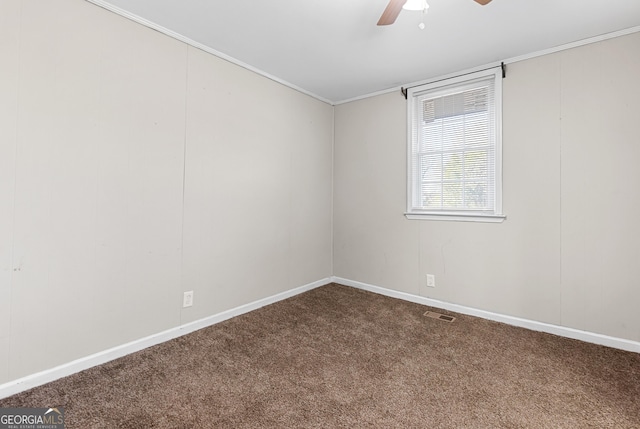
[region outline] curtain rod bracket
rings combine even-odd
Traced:
[[[401,93],[404,97],[406,101],[407,99],[407,95],[408,89],[403,87],[401,87]]]
[[[504,62],[501,62],[501,67],[500,65],[502,72],[502,77],[503,79],[506,78],[506,66]]]

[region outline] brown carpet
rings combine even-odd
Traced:
[[[640,355],[553,336],[462,315],[453,323],[423,317],[426,307],[338,285],[328,285],[171,341],[0,401],[0,407],[65,407],[68,429],[109,428],[330,428],[343,427],[402,428],[640,428]]]

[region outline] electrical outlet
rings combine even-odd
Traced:
[[[427,274],[427,286],[435,288],[435,275],[431,274]]]
[[[184,292],[183,299],[183,308],[187,307],[191,307],[193,304],[193,296],[194,292],[192,291],[186,291],[188,292]]]

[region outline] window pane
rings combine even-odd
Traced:
[[[442,125],[442,141],[443,151],[450,150],[461,150],[464,146],[465,135],[464,118],[463,116],[461,117],[452,117],[441,120]]]
[[[430,152],[436,151],[440,152],[442,149],[442,128],[439,120],[437,123],[433,122],[423,127],[421,136],[420,137],[420,141],[419,150],[422,152],[432,151]]]
[[[463,208],[463,187],[462,183],[443,183],[443,208],[448,209],[458,209]]]
[[[478,147],[487,146],[489,143],[489,138],[488,115],[485,111],[480,113],[466,116],[465,121],[465,147]]]
[[[463,158],[462,153],[451,153],[443,155],[443,165],[444,169],[443,180],[462,180],[463,176]]]
[[[440,181],[442,177],[442,154],[428,154],[421,157],[420,169],[421,173],[421,181]]]
[[[464,155],[464,170],[465,180],[488,179],[488,157],[487,150],[476,150],[474,151],[467,151]]]
[[[473,183],[469,183],[465,184],[464,190],[465,194],[465,208],[469,209],[478,210],[482,210],[487,208],[488,202],[487,182],[477,182]]]
[[[422,208],[427,209],[440,209],[442,204],[441,193],[441,183],[422,183],[421,204]]]

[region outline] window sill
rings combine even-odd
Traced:
[[[506,215],[488,215],[475,213],[473,214],[447,213],[405,213],[406,218],[410,220],[430,220],[451,221],[474,222],[499,223],[503,222],[506,218]]]

